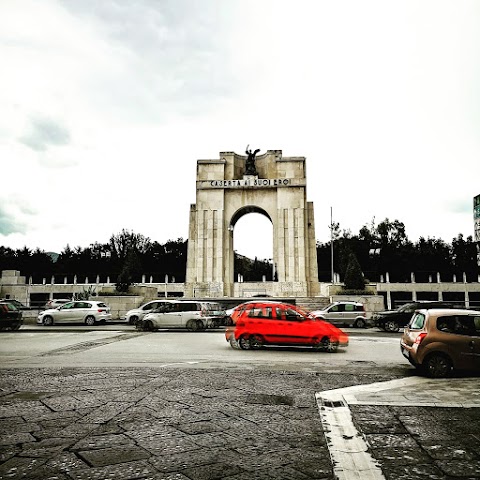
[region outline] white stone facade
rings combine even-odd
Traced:
[[[255,212],[265,215],[273,224],[273,258],[278,279],[268,288],[274,296],[314,296],[319,294],[313,203],[306,200],[306,174],[304,157],[282,157],[282,150],[270,150],[256,158],[257,176],[244,176],[246,157],[232,152],[221,152],[219,159],[197,161],[196,203],[191,205],[185,294],[189,297],[233,297],[238,293],[234,280],[234,259],[233,230],[237,221],[244,215]]]

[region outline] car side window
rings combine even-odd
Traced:
[[[151,303],[146,305],[141,309],[144,310],[150,310],[154,308],[158,308],[157,307],[156,303]]]
[[[85,302],[75,302],[75,304],[74,308],[83,309],[90,308],[90,304],[89,304]]]
[[[72,303],[67,303],[62,306],[61,305],[61,310],[64,310],[74,308],[74,304],[75,305],[72,301]]]
[[[475,332],[474,322],[473,321],[473,317],[461,316],[457,316],[455,323],[455,329],[454,333],[457,333],[461,335],[468,335],[473,336]]]
[[[288,308],[286,310],[286,319],[290,321],[302,321],[304,318],[299,313],[292,309]]]
[[[454,325],[455,321],[454,317],[439,317],[437,320],[437,329],[440,331],[448,333],[453,333],[454,331]]]
[[[473,322],[475,331],[474,335],[476,336],[480,336],[480,316],[477,316],[473,317]]]
[[[258,307],[254,307],[250,309],[248,313],[248,317],[253,318],[263,317],[263,315],[262,308]]]
[[[329,312],[336,312],[340,311],[339,306],[340,305],[336,305],[332,306],[329,310]]]
[[[344,307],[346,312],[354,311],[355,307],[353,304],[345,304]]]
[[[437,329],[444,332],[448,333],[452,333],[460,335],[468,335],[472,336],[480,334],[476,332],[476,327],[474,321],[474,317],[468,316],[462,315],[464,316],[449,316],[439,317],[437,320]]]

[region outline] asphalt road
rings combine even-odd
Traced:
[[[79,367],[118,366],[145,366],[184,365],[190,368],[197,366],[203,368],[223,367],[234,368],[242,366],[251,367],[262,365],[278,370],[302,371],[319,370],[359,369],[365,372],[376,372],[388,369],[403,371],[412,370],[409,364],[401,355],[399,347],[399,334],[387,334],[374,330],[349,329],[349,346],[334,353],[317,352],[310,348],[268,347],[259,351],[232,350],[221,329],[202,332],[173,331],[139,332],[129,326],[121,325],[94,328],[69,326],[49,328],[24,326],[19,332],[2,332],[0,346],[0,366],[6,367],[75,366]]]

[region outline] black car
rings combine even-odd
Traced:
[[[18,330],[21,326],[23,324],[22,311],[18,309],[11,303],[7,301],[0,301],[0,330]]]
[[[391,332],[397,332],[408,324],[414,312],[419,309],[446,308],[466,308],[462,305],[459,305],[451,302],[437,301],[418,301],[407,303],[395,310],[391,310],[377,313],[373,316],[374,323],[379,329]]]

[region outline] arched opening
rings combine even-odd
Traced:
[[[238,211],[232,219],[231,226],[233,237],[233,247],[235,256],[234,261],[234,281],[251,281],[255,282],[264,281],[274,281],[275,277],[273,253],[273,226],[269,216],[265,211],[257,207],[249,206]]]

